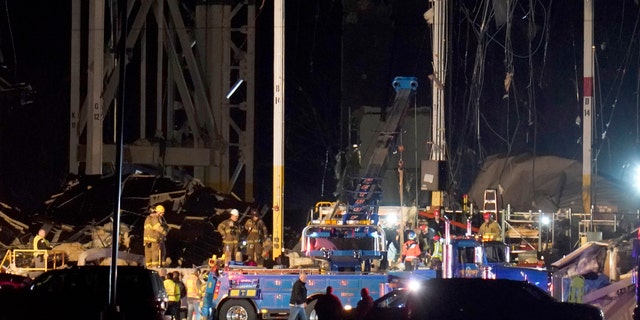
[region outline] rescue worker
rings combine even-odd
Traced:
[[[186,286],[182,280],[182,274],[177,270],[173,272],[173,278],[172,278],[178,287],[180,291],[180,296],[179,315],[178,319],[182,320],[187,318],[188,311],[187,296],[187,290]]]
[[[289,315],[288,320],[307,320],[306,316],[307,296],[307,289],[305,285],[307,278],[307,273],[301,272],[297,281],[293,284],[289,303],[290,307],[290,311]]]
[[[343,318],[342,312],[343,308],[342,304],[340,300],[337,296],[333,294],[333,286],[327,286],[325,294],[319,296],[314,307],[318,320],[335,320]]]
[[[433,238],[433,247],[429,264],[431,269],[439,270],[442,266],[442,240],[439,235],[435,235]]]
[[[161,205],[156,205],[151,211],[145,220],[144,227],[143,241],[145,252],[145,265],[148,267],[162,267],[166,253],[165,240],[166,242],[166,236],[168,232],[168,226],[164,219],[165,208]]]
[[[421,251],[427,255],[431,254],[432,252],[431,243],[431,239],[429,239],[433,236],[431,234],[430,236],[429,227],[427,220],[421,219],[419,221],[419,227],[418,240],[420,247]]]
[[[200,320],[200,312],[199,307],[202,294],[201,292],[202,282],[200,279],[200,270],[195,268],[194,272],[188,275],[185,280],[185,284],[187,291],[188,315],[187,320]]]
[[[408,234],[408,240],[403,244],[401,253],[402,259],[405,267],[405,271],[412,271],[417,264],[421,253],[420,247],[416,240],[417,237],[415,231],[410,231]]]
[[[247,252],[249,261],[253,261],[259,265],[263,265],[263,257],[262,253],[263,249],[262,243],[264,239],[268,233],[268,230],[264,222],[260,217],[256,209],[251,209],[251,218],[247,220],[244,226],[247,233]]]
[[[374,303],[373,298],[370,296],[368,288],[361,288],[361,300],[357,304],[355,314],[355,320],[361,320],[365,319],[373,307]]]
[[[38,234],[34,236],[33,243],[33,250],[51,250],[53,249],[48,241],[45,237],[47,232],[43,229],[39,229]],[[34,253],[35,263],[35,268],[45,268],[46,264],[46,260],[45,259],[46,255],[42,253]]]
[[[441,214],[440,209],[436,209],[434,212],[434,218],[429,223],[429,228],[433,230],[434,234],[432,235],[437,235],[441,237],[444,235],[445,229],[445,224],[444,220],[441,219]]]
[[[167,273],[167,269],[162,268],[159,273],[159,274],[163,280],[163,284],[168,298],[168,305],[165,314],[171,316],[171,320],[178,320],[180,308],[180,289],[178,285],[174,281],[172,277],[174,273]]]
[[[225,220],[218,225],[217,230],[222,236],[223,242],[224,262],[227,266],[232,259],[234,259],[237,250],[240,234],[240,227],[238,222],[239,216],[239,211],[236,209],[232,209],[230,213],[231,215],[229,219]]]
[[[500,227],[496,221],[492,217],[491,213],[487,212],[483,213],[484,222],[479,228],[478,236],[484,241],[489,241],[500,240],[501,231]]]

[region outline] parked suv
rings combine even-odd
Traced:
[[[32,284],[18,291],[9,297],[4,295],[0,298],[10,302],[12,317],[6,318],[37,319],[49,319],[53,318],[72,319],[163,319],[167,304],[167,295],[161,279],[156,271],[140,267],[119,266],[117,270],[116,303],[120,311],[115,316],[105,313],[109,304],[110,290],[110,266],[83,266],[49,271],[37,277]],[[0,313],[0,319],[8,314]]]
[[[559,302],[552,298],[548,293],[534,285],[524,281],[500,279],[493,280],[460,278],[452,279],[433,279],[420,282],[408,288],[395,290],[374,301],[374,308],[369,314],[368,319],[410,319],[449,320],[478,319],[505,320],[513,319],[526,320],[554,320],[603,320],[604,316],[600,309],[591,305]]]

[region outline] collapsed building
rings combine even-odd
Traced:
[[[190,266],[203,264],[214,254],[219,254],[222,246],[220,237],[216,230],[217,224],[228,217],[228,211],[232,208],[236,208],[242,213],[248,213],[253,204],[242,201],[231,195],[221,193],[204,186],[196,179],[191,179],[186,182],[178,182],[167,177],[137,172],[123,175],[122,183],[119,250],[132,256],[143,255],[143,226],[150,207],[160,204],[166,208],[165,218],[170,228],[167,238],[167,264],[171,266]],[[13,206],[4,203],[0,203],[0,246],[3,251],[11,249],[31,249],[33,237],[41,227],[48,232],[47,239],[51,241],[54,249],[64,251],[67,264],[76,264],[81,254],[83,260],[87,258],[86,251],[111,247],[112,238],[115,184],[117,180],[112,174],[105,176],[80,176],[70,177],[64,185],[60,193],[52,195],[45,203],[46,208],[42,214],[30,215]]]

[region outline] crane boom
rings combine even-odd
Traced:
[[[348,220],[370,220],[373,225],[378,224],[378,204],[381,194],[380,185],[385,172],[390,149],[394,144],[396,139],[400,132],[409,103],[416,94],[418,83],[416,77],[396,77],[392,84],[396,92],[396,94],[393,104],[386,110],[386,118],[379,131],[375,141],[371,143],[375,146],[368,161],[364,177],[357,178],[358,182],[354,191],[348,191],[347,198],[349,202],[347,214],[344,214],[342,218],[343,224],[346,224]]]
[[[385,121],[379,126],[378,133],[371,143],[371,153],[366,155],[367,165],[364,171],[364,176],[356,178],[355,189],[346,191],[347,204],[341,203],[329,204],[328,209],[325,202],[318,209],[318,219],[311,218],[311,223],[302,231],[301,242],[301,247],[306,256],[313,257],[326,260],[330,265],[331,270],[338,271],[345,268],[360,269],[364,261],[365,269],[369,268],[371,260],[376,259],[384,260],[386,256],[386,239],[384,229],[378,225],[378,216],[379,202],[382,192],[380,185],[385,173],[390,151],[395,151],[394,145],[397,137],[400,133],[404,118],[411,101],[415,96],[418,85],[417,79],[413,77],[396,77],[392,84],[396,92],[394,102],[386,111]]]

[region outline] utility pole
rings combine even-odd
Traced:
[[[432,84],[432,95],[433,99],[432,118],[432,144],[430,160],[436,162],[435,171],[436,177],[444,176],[440,171],[445,169],[442,164],[446,159],[446,144],[444,112],[445,104],[445,90],[447,49],[448,45],[446,36],[447,34],[447,19],[448,9],[447,7],[449,0],[430,0],[434,14],[433,19],[432,56],[433,74],[429,76]],[[438,180],[436,188],[432,193],[432,197],[431,201],[432,207],[441,207],[443,204],[443,191],[440,190],[444,182]]]
[[[285,26],[285,16],[284,0],[274,0],[274,73],[273,84],[274,88],[273,107],[274,111],[273,120],[273,129],[274,133],[273,142],[273,248],[273,259],[278,258],[281,254],[283,242],[284,188],[284,140],[285,124],[284,120],[285,100]]]
[[[584,95],[583,102],[583,112],[582,121],[583,128],[582,147],[583,151],[582,158],[583,163],[582,168],[582,194],[583,208],[586,213],[592,213],[591,204],[591,197],[592,193],[591,188],[592,166],[592,127],[593,119],[592,115],[594,110],[593,104],[595,101],[593,98],[593,70],[594,64],[593,49],[593,0],[584,0],[584,39],[583,52],[584,58],[583,65],[583,91]]]

